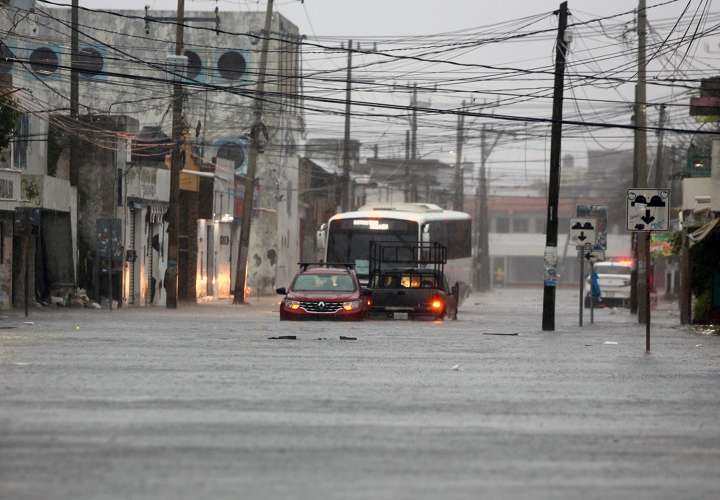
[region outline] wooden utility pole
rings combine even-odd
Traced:
[[[464,117],[463,113],[465,108],[465,101],[462,101],[461,112],[457,117],[457,124],[455,166],[455,178],[454,182],[455,186],[455,193],[453,205],[453,209],[457,211],[463,211],[464,205],[464,176],[462,160],[464,137]]]
[[[79,81],[78,64],[79,42],[79,0],[72,0],[71,7],[71,64],[70,87],[70,110],[71,122],[76,125],[79,118]],[[70,143],[69,172],[70,182],[72,186],[77,186],[79,177],[78,166],[78,134],[71,134]]]
[[[631,251],[633,262],[633,266],[631,271],[630,288],[630,310],[631,314],[636,314],[638,309],[638,300],[637,296],[638,292],[638,243],[639,233],[633,232],[631,235]],[[632,172],[632,186],[638,186],[638,172],[639,134],[639,130],[637,126],[639,110],[638,91],[638,85],[636,84],[634,89],[635,99],[633,110],[632,123],[634,127],[633,171]]]
[[[239,247],[237,257],[234,295],[233,304],[243,304],[247,301],[245,295],[246,285],[247,263],[248,258],[254,196],[254,190],[258,156],[262,151],[264,142],[267,138],[266,128],[262,120],[264,97],[265,73],[266,73],[274,0],[268,0],[266,11],[258,78],[254,103],[254,122],[252,126],[249,156],[247,173],[244,184],[243,208]],[[264,136],[264,141],[260,136]]]
[[[481,131],[481,155],[480,176],[478,190],[479,201],[478,206],[479,211],[477,219],[478,220],[476,258],[477,262],[475,267],[476,273],[476,278],[474,288],[479,291],[487,291],[490,287],[490,276],[489,231],[490,222],[488,212],[488,198],[487,173],[486,162],[497,144],[502,134],[501,132],[495,130],[495,137],[491,145],[488,146],[487,133],[487,125],[483,124]]]
[[[411,105],[412,109],[411,124],[411,160],[417,160],[417,86],[416,82],[413,86],[413,91]]]
[[[351,109],[352,75],[352,62],[353,40],[348,40],[348,54],[346,78],[345,118],[343,153],[341,199],[341,208],[342,212],[346,212],[351,209],[350,194],[350,158],[351,122],[350,113]]]
[[[654,187],[659,188],[664,188],[666,184],[666,180],[664,177],[663,161],[664,139],[664,128],[666,116],[666,104],[662,103],[660,107],[657,136],[658,140],[655,162],[654,177]]]
[[[636,97],[637,154],[636,152],[638,174],[636,188],[643,188],[647,187],[648,174],[647,169],[647,123],[646,104],[647,100],[646,93],[646,33],[647,29],[646,8],[646,0],[639,0],[637,25],[638,37],[638,79]],[[649,291],[647,285],[647,278],[650,271],[649,246],[650,245],[650,231],[637,235],[637,287],[638,321],[643,324],[647,322],[649,310]]]
[[[558,216],[560,177],[560,166],[562,135],[563,101],[564,77],[567,50],[566,33],[568,15],[567,2],[562,2],[558,11],[559,20],[555,52],[555,67],[551,139],[550,172],[546,229],[546,241],[544,257],[544,277],[542,331],[555,331],[555,305],[557,281],[557,248]]]
[[[411,194],[410,169],[410,130],[406,130],[405,141],[405,154],[404,177],[404,202],[409,202]]]
[[[177,309],[178,301],[178,273],[180,220],[179,193],[180,170],[182,169],[182,162],[181,145],[183,126],[183,91],[182,82],[174,76],[172,116],[172,131],[173,147],[171,159],[170,194],[168,213],[169,218],[168,231],[168,248],[167,269],[164,279],[166,290],[166,308]],[[176,56],[182,56],[184,51],[184,0],[178,0],[176,18],[176,33],[175,52]]]

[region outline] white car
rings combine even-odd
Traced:
[[[629,307],[631,290],[631,283],[632,261],[628,260],[620,260],[616,261],[602,261],[595,264],[594,269],[598,276],[598,281],[600,289],[600,298],[595,300],[595,306],[614,306]],[[585,289],[585,307],[590,307],[591,293],[591,278],[589,275],[586,280]]]

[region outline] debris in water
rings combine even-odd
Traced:
[[[26,321],[24,322],[23,323],[23,324],[30,325],[34,325],[34,322],[32,321]]]
[[[358,337],[345,336],[339,336],[340,340],[355,341],[359,340],[356,338]]]
[[[451,369],[455,371],[463,371],[463,368],[458,364],[457,364],[453,366],[452,367]]]
[[[314,339],[318,341],[324,341],[329,339],[322,337]]]
[[[517,336],[520,334],[516,332],[511,333],[495,332],[483,332],[483,335],[500,336]]]
[[[268,339],[273,340],[296,340],[297,338],[297,336],[293,335],[284,335],[282,336],[268,337]]]
[[[618,345],[618,342],[614,341],[606,341],[602,344],[607,345]]]
[[[696,344],[695,347],[698,348],[702,348],[705,346],[702,344]]]

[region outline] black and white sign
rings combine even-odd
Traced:
[[[570,234],[571,242],[577,247],[584,247],[588,246],[592,248],[596,241],[596,224],[595,219],[589,218],[572,218],[570,221]]]
[[[627,197],[627,231],[667,231],[669,228],[669,214],[670,190],[654,189],[629,189]]]

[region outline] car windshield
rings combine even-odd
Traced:
[[[595,270],[598,274],[615,275],[627,275],[631,274],[631,269],[627,267],[621,266],[602,266],[596,265]]]
[[[351,292],[355,290],[355,283],[352,277],[347,274],[338,275],[305,273],[298,276],[297,277],[292,287],[292,291],[326,291]]]

